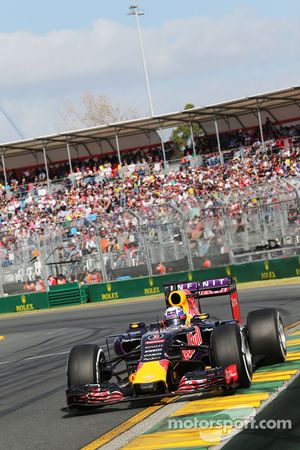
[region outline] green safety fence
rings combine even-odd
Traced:
[[[165,275],[117,281],[87,285],[79,288],[78,284],[61,286],[53,289],[46,293],[34,293],[10,296],[0,298],[0,313],[29,311],[31,310],[48,308],[50,306],[65,306],[69,304],[77,304],[89,302],[97,302],[124,299],[134,297],[145,297],[163,293],[163,285],[168,282],[184,280],[193,281],[225,277],[230,276],[234,277],[238,283],[276,279],[300,276],[300,255],[295,257],[275,259],[227,266],[176,273],[172,273]]]

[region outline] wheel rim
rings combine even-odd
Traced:
[[[277,325],[279,340],[280,344],[280,348],[283,355],[285,355],[286,351],[286,338],[283,324],[281,319],[278,315],[277,320]]]
[[[102,350],[103,349],[99,349],[97,354],[96,361],[96,380],[99,385],[101,382],[101,373],[100,366],[101,362],[105,360],[104,354]]]
[[[248,343],[247,339],[243,336],[243,356],[244,366],[248,377],[250,381],[252,377],[253,368],[252,361],[252,357]]]

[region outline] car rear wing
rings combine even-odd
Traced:
[[[237,293],[236,284],[232,277],[226,277],[220,278],[206,280],[198,282],[194,281],[189,281],[171,282],[164,285],[164,290],[166,302],[171,292],[175,290],[188,290],[194,298],[204,298],[208,297],[217,296],[229,295],[231,304],[232,314],[234,319],[241,323],[241,319],[240,315],[238,295]]]

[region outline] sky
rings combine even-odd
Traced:
[[[81,95],[86,92],[108,96],[113,105],[125,110],[132,107],[140,117],[148,116],[150,111],[135,18],[127,15],[130,0],[104,0],[11,0],[2,3],[0,20],[0,142],[19,140],[16,126],[24,137],[29,138],[64,131],[70,128],[70,124],[63,122],[64,102],[72,101],[79,108]],[[244,0],[218,0],[207,2],[203,0],[144,0],[135,2],[146,12],[140,19],[142,37],[149,77],[154,114],[161,114],[181,110],[187,102],[200,106],[300,84],[300,0]],[[10,123],[5,114],[15,123],[15,129]]]

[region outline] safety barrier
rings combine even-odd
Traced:
[[[45,309],[49,307],[48,294],[44,292],[38,293],[33,293],[2,297],[0,300],[0,313],[22,312],[27,311],[31,311],[36,310]]]
[[[120,299],[134,297],[143,297],[163,293],[163,285],[165,283],[180,279],[192,280],[209,279],[227,276],[233,276],[238,283],[276,279],[300,276],[300,256],[285,258],[262,261],[237,265],[231,265],[208,269],[204,269],[186,272],[174,273],[166,275],[140,278],[123,281],[115,281],[90,285],[85,287],[87,293],[88,301],[95,302]]]
[[[78,282],[73,283],[69,283],[60,285],[50,286],[48,294],[49,306],[52,307],[65,306],[86,303],[86,298],[85,294],[86,294],[85,290],[81,289]]]
[[[185,279],[189,281],[195,280],[208,279],[230,276],[234,277],[238,283],[267,280],[272,280],[291,277],[300,276],[300,256],[295,257],[275,259],[235,265],[231,265],[215,268],[196,270],[187,272],[173,273],[165,275],[118,281],[86,285],[80,288],[78,283],[57,286],[50,288],[49,292],[24,294],[22,295],[8,296],[0,298],[0,313],[17,312],[27,311],[47,308],[51,306],[63,306],[86,303],[87,302],[97,302],[115,300],[136,297],[145,297],[163,293],[163,285],[168,282]]]

